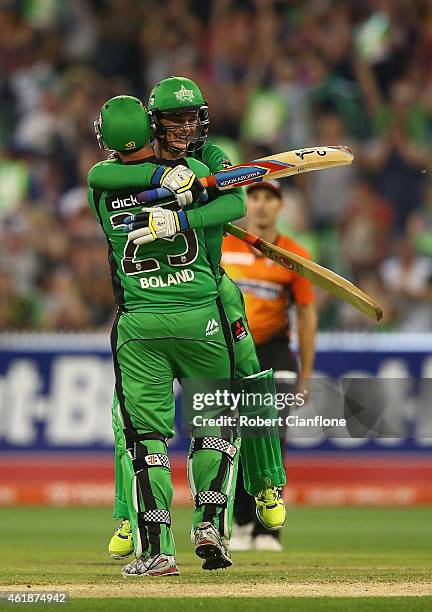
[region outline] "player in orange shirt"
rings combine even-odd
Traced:
[[[310,282],[297,274],[282,267],[262,255],[252,247],[232,236],[224,238],[222,253],[222,266],[239,287],[244,296],[249,327],[253,337],[262,369],[274,368],[276,378],[290,380],[299,392],[307,391],[307,381],[311,377],[315,351],[315,339],[317,320],[312,286]],[[292,239],[277,232],[276,224],[278,215],[282,207],[282,193],[279,184],[275,181],[250,185],[247,190],[247,205],[246,230],[275,245],[309,258],[309,253]],[[269,532],[256,520],[254,499],[246,493],[243,485],[242,470],[239,466],[234,513],[238,526],[238,536],[231,544],[238,549],[281,550],[280,532]],[[288,311],[291,305],[295,305],[297,325],[299,364],[290,347],[290,327]],[[281,445],[285,446],[285,432],[281,432]]]

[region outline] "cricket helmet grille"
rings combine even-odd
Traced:
[[[196,132],[188,146],[187,151],[191,152],[202,147],[207,138],[209,122],[208,104],[196,82],[184,77],[172,76],[161,81],[154,86],[149,97],[148,108],[151,124],[155,137],[162,140],[166,143],[167,128],[161,123],[161,119],[168,118],[175,120],[176,116],[180,116],[184,113],[196,112]],[[176,147],[169,147],[176,151]]]

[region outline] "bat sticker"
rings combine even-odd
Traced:
[[[310,154],[316,153],[318,155],[322,157],[326,155],[327,153],[325,150],[313,149],[309,150],[306,150],[294,153],[303,161],[305,155]]]

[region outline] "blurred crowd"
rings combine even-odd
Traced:
[[[317,144],[348,144],[355,154],[355,165],[284,180],[285,204],[279,227],[309,248],[314,259],[353,280],[383,304],[385,318],[380,330],[426,331],[432,329],[432,180],[429,142],[432,135],[432,2],[423,0],[207,0],[0,0],[0,330],[73,330],[109,328],[113,315],[113,301],[104,237],[92,217],[86,199],[86,173],[101,157],[91,125],[105,99],[128,92],[146,101],[153,83],[173,74],[184,75],[198,82],[210,104],[210,136],[224,147],[235,163],[266,154]],[[368,330],[376,327],[350,307],[318,292],[320,329]]]

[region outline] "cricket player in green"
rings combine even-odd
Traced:
[[[209,175],[209,169],[196,159],[159,165],[147,143],[151,135],[147,112],[138,99],[121,95],[108,101],[102,108],[97,126],[99,139],[107,148],[116,150],[118,157],[102,163],[110,166],[110,185],[101,190],[96,186],[100,165],[93,166],[88,177],[90,206],[106,234],[113,283],[118,309],[111,336],[116,386],[113,408],[116,451],[119,462],[121,484],[132,533],[136,560],[123,568],[123,576],[162,576],[178,574],[170,515],[172,486],[166,441],[174,435],[173,379],[234,379],[234,354],[229,326],[218,292],[217,279],[211,265],[204,230],[205,223],[218,224],[243,216],[245,208],[243,194],[236,195],[236,205],[232,208],[218,205],[217,199],[203,206],[198,200],[205,195],[196,177]],[[188,474],[195,505],[192,532],[196,552],[203,560],[203,569],[227,567],[232,564],[226,543],[230,535],[239,446],[235,428],[219,426],[192,438]],[[138,190],[125,189],[117,179],[129,165],[141,173],[142,186],[160,185],[170,189],[177,197],[177,211],[154,206],[147,217],[154,233],[137,242],[124,231],[131,212],[140,213],[142,206],[137,199]]]
[[[153,130],[156,136],[155,151],[158,157],[164,160],[178,160],[187,155],[204,162],[213,173],[231,165],[223,151],[213,143],[206,143],[208,120],[207,106],[198,87],[192,81],[182,78],[171,78],[163,81],[153,89],[149,104]],[[222,223],[205,226],[205,232],[210,258],[217,282],[219,292],[230,326],[235,355],[235,377],[245,382],[250,390],[268,390],[273,392],[273,382],[271,372],[261,372],[245,315],[242,296],[236,285],[225,275],[219,265],[222,236]],[[245,473],[247,490],[256,497],[258,518],[269,528],[281,528],[285,519],[285,510],[280,493],[280,487],[285,483],[285,475],[276,432],[274,437],[244,439],[241,452]],[[127,504],[122,493],[121,471],[117,465],[115,517],[125,519],[110,542],[110,554],[117,558],[130,554],[132,547],[131,529],[127,516]],[[135,166],[130,165],[122,175],[122,187],[143,188],[143,178]],[[239,190],[233,190],[229,193],[217,199],[218,204],[235,209]],[[108,175],[108,162],[101,162],[95,180],[99,187],[105,186],[110,179]],[[129,234],[137,240],[147,231],[145,227]]]
[[[148,108],[156,141],[155,150],[158,156],[164,159],[178,159],[187,154],[209,166],[211,174],[227,168],[231,165],[226,153],[215,143],[207,142],[208,123],[210,122],[208,121],[208,107],[197,84],[184,77],[171,77],[160,82],[150,92]],[[275,393],[272,370],[262,372],[246,318],[243,297],[237,286],[225,273],[220,265],[223,225],[218,224],[210,225],[205,230],[211,261],[218,280],[218,290],[229,321],[235,353],[235,377],[240,386],[252,393]],[[241,456],[246,490],[255,497],[257,517],[269,529],[280,529],[284,525],[286,512],[280,489],[286,481],[283,459],[280,451],[279,433],[274,427],[273,435],[242,435]],[[194,112],[200,121],[200,112],[208,122],[204,132],[198,132],[191,143],[186,137],[187,125],[192,122],[191,130],[193,135]],[[230,197],[243,190],[232,190],[217,199],[218,205],[233,207]],[[178,99],[178,91],[184,99]],[[264,414],[264,407],[261,407],[261,414]],[[275,416],[274,412],[266,416]],[[181,126],[183,127],[183,140]]]

